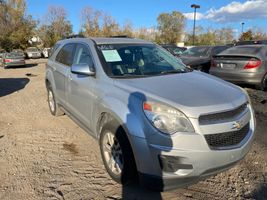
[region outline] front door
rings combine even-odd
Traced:
[[[68,78],[66,84],[67,88],[66,92],[68,104],[71,111],[79,121],[83,123],[88,129],[92,130],[91,125],[92,108],[94,97],[95,77],[85,75],[73,74],[70,69],[68,73]],[[92,57],[88,46],[84,44],[77,44],[75,52],[74,57],[73,65],[78,64],[88,64],[92,63]]]

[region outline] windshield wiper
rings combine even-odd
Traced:
[[[178,70],[170,70],[166,71],[163,71],[159,74],[169,74],[182,73],[186,73],[186,71]]]
[[[123,74],[121,75],[114,75],[109,77],[114,78],[135,78],[146,77],[149,75],[144,75],[140,74],[136,75],[137,74]]]

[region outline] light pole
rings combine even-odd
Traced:
[[[243,35],[243,31],[244,25],[246,23],[243,22],[241,23],[242,27],[242,33]]]
[[[192,3],[191,8],[194,8],[194,20],[193,33],[193,46],[195,42],[195,28],[196,14],[196,9],[201,7],[199,6],[201,5],[193,4]]]

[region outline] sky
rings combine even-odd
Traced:
[[[120,25],[127,21],[131,21],[135,28],[146,27],[152,27],[157,25],[157,16],[161,13],[176,11],[183,13],[187,17],[186,24],[186,30],[188,31],[192,30],[193,24],[193,10],[191,6],[192,3],[200,5],[200,9],[197,9],[197,15],[196,26],[200,25],[206,28],[214,28],[231,27],[237,35],[241,33],[241,23],[244,22],[244,31],[258,27],[267,32],[266,24],[267,16],[267,0],[199,0],[131,0],[58,0],[27,0],[27,13],[32,15],[34,19],[44,20],[44,16],[46,13],[49,6],[53,5],[62,6],[66,9],[69,19],[73,25],[73,29],[75,33],[79,33],[81,22],[81,10],[87,6],[103,11],[113,16]]]

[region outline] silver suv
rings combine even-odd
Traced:
[[[191,70],[168,52],[155,44],[143,40],[127,38],[73,38],[60,41],[55,45],[47,64],[46,75],[46,85],[48,93],[48,102],[51,113],[56,116],[66,113],[99,142],[103,162],[108,173],[114,180],[123,184],[137,177],[141,184],[154,189],[163,190],[184,186],[232,167],[246,155],[250,148],[255,128],[255,120],[252,108],[247,93],[237,86],[201,72]]]

